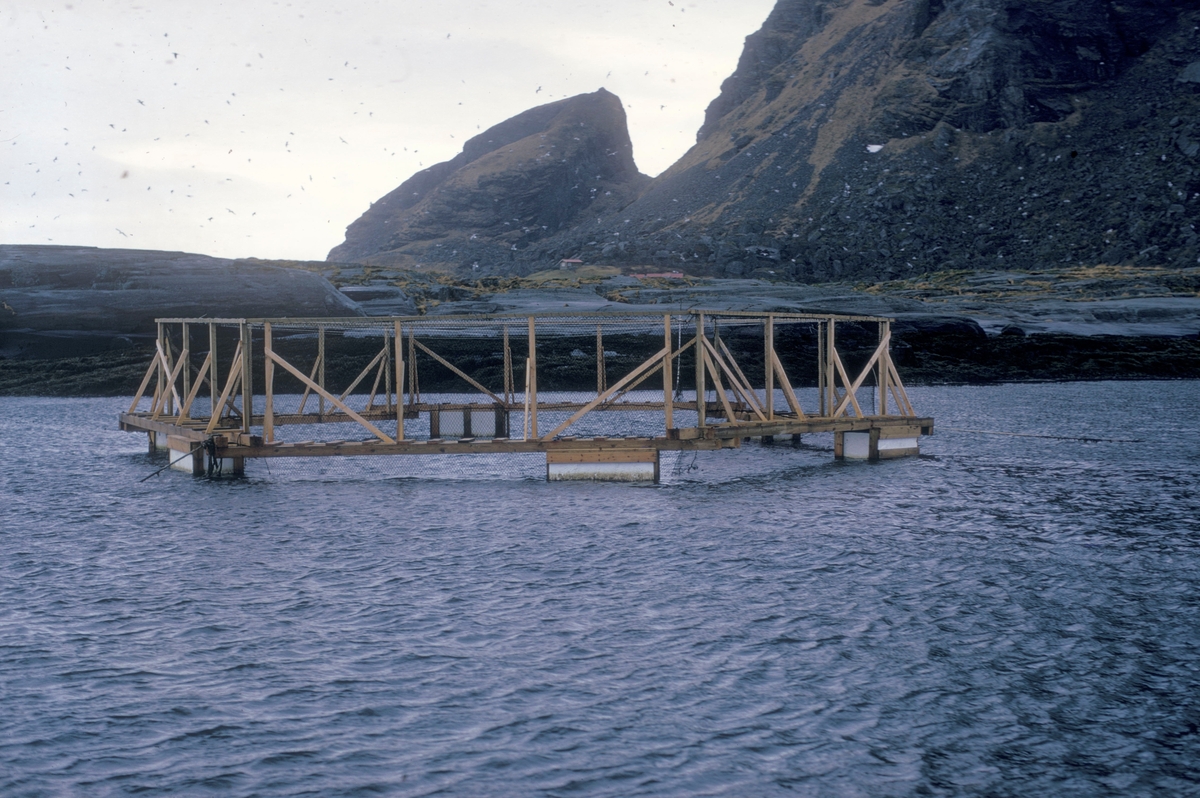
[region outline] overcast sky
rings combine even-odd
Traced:
[[[611,0],[586,4],[568,0],[317,0],[220,2],[187,0],[0,1],[0,243],[81,245],[189,251],[219,256],[322,260],[367,206],[422,168],[455,156],[467,138],[530,107],[605,87],[625,102],[637,164],[647,175],[659,174],[693,144],[706,107],[736,64],[745,36],[760,28],[775,0]]]

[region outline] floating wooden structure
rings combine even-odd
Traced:
[[[833,433],[835,457],[876,460],[917,454],[919,437],[933,432],[933,419],[916,415],[891,357],[890,319],[868,316],[686,310],[666,313],[609,313],[329,319],[159,319],[155,355],[128,410],[118,416],[121,429],[148,433],[151,448],[168,449],[173,467],[195,473],[242,474],[250,459],[385,455],[545,453],[547,479],[658,480],[660,452],[736,448],[748,439],[775,441],[811,433]],[[849,329],[858,341],[853,353],[839,351],[840,336]]]

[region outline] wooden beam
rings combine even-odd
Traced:
[[[515,384],[511,351],[508,325],[504,325],[503,330],[503,360],[504,382],[504,396],[506,405],[510,405],[514,402]]]
[[[366,409],[369,410],[373,408],[373,405],[381,379],[389,360],[386,356],[382,358],[376,373],[374,382],[366,404]],[[387,355],[386,348],[383,354]]]
[[[217,404],[217,411],[213,413],[205,430],[206,434],[211,434],[217,427],[226,405],[231,400],[231,393],[235,390],[235,386],[240,383],[242,371],[241,367],[242,355],[241,343],[239,341],[232,361],[225,388],[222,392]]]
[[[603,403],[614,394],[648,370],[658,365],[659,361],[669,352],[669,348],[664,348],[637,367],[611,387],[581,408],[547,435],[541,437],[541,440],[550,440],[569,427],[577,420]]]
[[[392,400],[392,361],[391,354],[389,350],[390,342],[389,332],[385,328],[384,335],[384,347],[385,351],[384,364],[384,377],[385,399],[384,406],[390,409]]]
[[[802,410],[788,377],[776,352],[772,349],[770,352],[770,357],[774,374],[778,377],[781,387],[785,393],[785,397],[792,412],[800,419],[805,419],[806,417]]]
[[[352,382],[348,388],[339,396],[340,400],[344,402],[352,393],[354,390],[379,362],[381,358],[385,356],[386,352],[382,350],[375,355],[367,365]]]
[[[319,371],[317,377],[316,383],[320,388],[324,389],[326,382],[326,332],[324,324],[318,324],[318,355],[317,360],[314,365],[319,365]],[[324,416],[325,410],[325,401],[324,396],[318,394],[318,409],[320,414]]]
[[[315,380],[322,361],[323,355],[319,353],[316,359],[314,359],[313,366],[309,376],[311,380]],[[313,390],[306,386],[302,396],[298,412],[303,415],[307,400]]]
[[[212,351],[209,351],[199,370],[197,378],[186,398],[184,405],[180,408],[180,418],[191,419],[190,410],[199,390],[206,380],[203,377],[205,370],[209,367],[209,363],[213,355]],[[210,392],[214,392],[210,388]]]
[[[210,374],[208,378],[210,398],[210,415],[215,417],[217,413],[217,400],[219,392],[217,338],[216,325],[212,322],[208,323],[209,333]]]
[[[170,369],[165,372],[160,370],[157,376],[154,396],[151,407],[153,412],[157,409],[165,389],[165,378]],[[164,334],[164,322],[158,321],[156,325],[156,351],[161,351]],[[157,358],[157,352],[155,356]]]
[[[602,329],[602,325],[597,324],[596,329],[596,357],[597,379],[597,394],[602,393],[606,388],[606,366],[603,347]]]
[[[538,438],[538,432],[537,370],[535,316],[528,316],[528,348],[527,371],[528,380],[527,389],[527,402],[530,409],[530,430],[533,438]]]
[[[825,378],[826,374],[825,367],[825,325],[817,323],[817,341],[818,345],[817,360],[818,379],[817,383],[818,391],[818,416],[825,416],[827,412],[826,405],[826,401]]]
[[[309,385],[347,415],[381,440],[388,443],[395,443],[395,441],[354,411],[338,398],[309,380],[304,374],[278,355],[271,353],[270,358],[302,382]]]
[[[419,341],[415,341],[415,345],[481,392],[490,397],[496,404],[505,405],[505,401],[489,390],[477,381],[436,353],[424,344]]]
[[[652,447],[644,448],[615,449],[601,450],[572,449],[568,450],[547,450],[547,463],[555,464],[572,463],[646,463],[655,461],[658,450]]]
[[[825,416],[834,417],[833,409],[837,401],[836,390],[836,365],[835,360],[837,356],[836,349],[836,323],[834,317],[830,316],[827,320],[827,333],[825,337],[826,350],[823,355],[826,372],[826,378],[825,383],[827,394],[825,405]]]
[[[848,396],[843,398],[839,404],[832,415],[836,416],[843,410],[849,397],[853,397],[880,357],[882,352],[890,345],[890,336],[882,340],[852,385],[848,386]]]
[[[712,343],[705,339],[703,342],[709,354],[709,365],[713,367],[714,377],[723,388],[723,384],[719,379],[719,372],[723,371],[729,379],[731,388],[740,399],[740,403],[749,407],[761,420],[765,420],[765,416],[759,409],[756,396],[752,396],[740,382],[735,374],[725,362],[721,355]],[[720,342],[719,336],[716,341]]]
[[[264,372],[265,394],[263,429],[263,436],[266,443],[274,443],[274,399],[273,395],[274,379],[274,370],[272,336],[272,328],[270,323],[266,322],[263,326],[264,346]]]
[[[764,368],[765,404],[764,411],[768,419],[774,418],[774,379],[775,363],[774,340],[774,317],[768,313],[764,326]]]
[[[529,362],[529,358],[527,358],[524,373],[525,380],[524,387],[524,407],[523,430],[523,438],[529,440],[530,424],[530,382],[531,374]]]
[[[134,413],[146,390],[149,385],[150,381],[158,372],[161,367],[156,355],[152,360],[140,386],[137,391],[129,409],[128,413]],[[152,401],[152,408],[156,402],[156,399]]]
[[[300,457],[378,455],[412,455],[565,452],[586,452],[592,456],[623,452],[716,450],[736,447],[740,439],[672,439],[658,437],[620,439],[584,438],[551,440],[535,439],[407,440],[390,444],[374,439],[317,443],[289,443],[268,445],[243,445],[231,444],[218,448],[218,457]]]
[[[176,382],[181,368],[186,359],[181,356],[175,367],[171,368],[169,361],[163,350],[161,342],[156,342],[157,353],[162,365],[162,374],[170,373],[166,381],[170,389],[169,393],[164,389],[157,403],[152,409],[152,415],[157,417],[163,409],[167,409],[169,416],[171,406],[168,402],[168,397],[174,397],[174,407],[179,407],[181,404],[179,395],[176,389]]]
[[[705,337],[701,341],[703,345],[700,353],[705,361],[713,376],[715,390],[724,409],[726,420],[728,422],[736,422],[737,420],[723,386],[720,376],[720,371],[712,362],[709,352],[713,347]]]
[[[705,371],[703,349],[699,341],[706,340],[705,329],[704,313],[700,312],[696,314],[696,329],[695,380],[696,405],[698,416],[697,427],[702,428],[706,426],[707,403],[706,398]]]
[[[845,404],[847,400],[852,403],[858,416],[862,417],[864,416],[858,403],[854,392],[849,389],[830,416],[837,417],[845,408]],[[844,385],[848,388],[850,384],[850,380],[838,353],[836,349],[831,349],[832,360],[838,372],[841,376]]]
[[[595,409],[599,410],[614,406],[624,396],[634,390],[644,381],[654,374],[656,368],[645,372],[633,382],[626,385]],[[664,406],[657,402],[643,402],[638,404],[650,409],[660,409]],[[695,341],[692,339],[672,354],[677,356],[694,345]],[[543,405],[548,409],[553,405]],[[667,363],[665,357],[663,363]],[[621,403],[624,408],[625,403]]]
[[[181,338],[181,346],[182,350],[188,352],[190,358],[190,346],[189,325],[186,321],[181,324],[182,329]],[[183,378],[182,389],[183,396],[188,396],[191,392],[191,385],[190,362],[188,366],[184,368],[182,374]],[[179,413],[180,416],[186,415],[181,406]]]
[[[672,323],[670,314],[664,314],[664,348],[668,351],[663,363],[663,394],[664,424],[666,429],[674,429],[673,414],[673,361],[677,354],[672,351]]]
[[[891,377],[891,385],[894,391],[898,390],[897,403],[902,409],[903,414],[909,416],[915,416],[915,413],[907,395],[905,388],[894,365],[889,358],[889,365]]]
[[[403,354],[403,339],[401,323],[395,320],[394,325],[394,350],[396,377],[396,398],[395,407],[397,430],[396,439],[401,440],[405,439],[404,422],[404,411],[403,392],[405,372],[405,362]]]
[[[878,393],[879,398],[877,402],[876,415],[884,416],[888,415],[887,404],[887,399],[889,375],[890,345],[890,324],[886,322],[879,322],[880,339],[889,341],[888,347],[883,350],[877,367],[878,373],[877,379]]]
[[[409,326],[408,363],[409,387],[409,400],[410,406],[415,404],[420,401],[420,396],[415,345],[415,324]]]
[[[733,388],[762,420],[766,420],[766,416],[758,397],[733,357],[732,353],[719,335],[716,339],[725,355],[724,359],[716,348],[710,345],[713,357],[718,364],[726,373]],[[724,362],[726,357],[729,363]]]
[[[242,377],[241,381],[242,403],[242,431],[249,434],[253,413],[253,398],[252,363],[253,359],[252,340],[252,330],[249,324],[244,323],[239,327],[242,341]]]

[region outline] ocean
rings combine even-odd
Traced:
[[[205,480],[170,471],[141,482],[166,461],[146,453],[146,438],[115,429],[122,400],[0,398],[0,795],[632,796],[1197,795],[1200,780],[1200,383],[1111,382],[910,388],[913,405],[939,425],[919,457],[878,463],[835,462],[830,437],[672,458],[659,485],[553,483],[494,464],[394,477],[359,468],[293,468],[251,461],[245,479]]]

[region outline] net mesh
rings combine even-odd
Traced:
[[[409,441],[553,437],[663,437],[666,433],[666,405],[671,405],[673,428],[697,427],[697,349],[706,362],[705,403],[708,415],[747,414],[772,405],[785,413],[791,406],[786,390],[768,367],[772,350],[791,380],[795,400],[810,413],[822,409],[818,355],[823,317],[773,319],[770,334],[764,316],[681,313],[586,316],[365,318],[222,323],[203,320],[162,324],[160,338],[165,367],[135,409],[169,416],[185,406],[184,422],[198,428],[249,432],[288,445],[404,438]],[[542,453],[443,454],[276,457],[250,460],[246,472],[275,479],[372,479],[405,477],[473,479],[545,478],[547,457]],[[693,452],[661,452],[660,475],[665,479],[685,477],[709,458]],[[865,383],[855,398],[873,406],[873,386]],[[269,405],[263,389],[269,377],[274,385]],[[703,324],[703,344],[696,344],[698,325]]]

